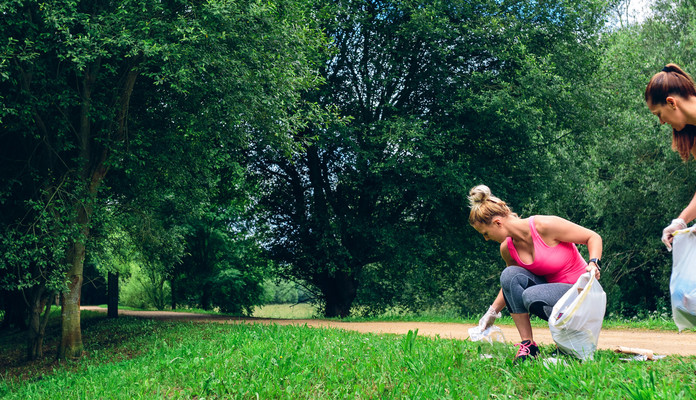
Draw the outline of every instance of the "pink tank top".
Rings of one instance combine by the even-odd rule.
[[[587,264],[580,254],[574,243],[566,242],[561,242],[557,245],[553,247],[548,246],[543,240],[536,230],[534,223],[534,217],[530,217],[529,222],[534,248],[534,261],[530,264],[526,264],[521,261],[511,237],[506,238],[509,252],[514,261],[520,266],[528,270],[534,274],[545,278],[548,283],[567,283],[574,284],[577,280],[585,271]]]

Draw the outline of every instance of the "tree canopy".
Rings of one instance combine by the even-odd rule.
[[[337,51],[321,69],[326,83],[318,92],[310,92],[311,100],[338,110],[348,122],[338,125],[309,127],[302,133],[315,141],[289,159],[269,146],[258,145],[255,172],[265,177],[265,210],[275,230],[272,245],[283,274],[304,281],[314,288],[327,316],[347,316],[361,286],[367,287],[363,305],[380,308],[395,302],[422,307],[421,294],[442,292],[473,255],[476,241],[466,224],[465,194],[475,183],[487,183],[517,201],[535,197],[548,175],[548,146],[567,139],[584,115],[582,105],[589,100],[576,86],[584,84],[597,64],[596,44],[601,23],[599,3],[587,2],[531,3],[527,2],[349,1],[319,3],[319,14],[331,17],[321,20]],[[525,180],[525,187],[514,187],[514,180]],[[447,277],[440,283],[433,276]]]

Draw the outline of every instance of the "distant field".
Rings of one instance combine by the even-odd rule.
[[[252,317],[263,318],[301,319],[306,319],[316,317],[316,309],[313,305],[306,303],[302,303],[300,304],[272,304],[266,305],[256,308]]]

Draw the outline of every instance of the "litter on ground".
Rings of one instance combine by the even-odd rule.
[[[502,331],[499,327],[495,326],[491,326],[482,331],[479,326],[475,326],[475,327],[468,329],[469,337],[472,342],[484,341],[484,340],[492,344],[494,342],[505,343],[505,338]]]
[[[618,346],[614,351],[617,353],[627,354],[631,354],[633,356],[626,358],[620,358],[621,361],[653,361],[661,359],[665,357],[665,355],[657,355],[651,350],[647,349],[626,347],[622,346]]]
[[[561,364],[560,365],[566,366],[569,364],[564,359],[552,357],[548,357],[543,359],[543,363],[545,366]]]

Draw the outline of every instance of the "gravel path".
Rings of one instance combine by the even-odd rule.
[[[405,334],[410,330],[418,329],[418,334],[426,336],[436,336],[463,340],[469,337],[468,330],[474,325],[453,323],[409,322],[346,322],[316,319],[293,319],[239,318],[226,316],[164,311],[141,311],[119,310],[119,315],[124,315],[156,319],[207,322],[291,325],[306,325],[312,327],[321,327],[336,328],[367,333],[378,333]],[[626,329],[603,329],[600,334],[598,348],[614,350],[619,346],[634,347],[653,350],[655,354],[666,355],[696,355],[696,332],[686,332]],[[533,328],[535,342],[542,344],[552,344],[553,342],[548,328]],[[512,343],[520,341],[518,334],[514,325],[500,325],[506,340]],[[82,306],[84,310],[97,311],[107,313],[105,308],[90,306]]]

